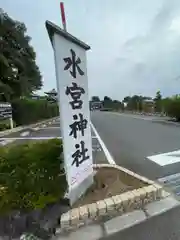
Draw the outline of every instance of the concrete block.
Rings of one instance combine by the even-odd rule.
[[[152,185],[157,189],[156,194],[157,199],[158,198],[162,198],[162,193],[163,189],[162,186],[156,183]]]
[[[79,222],[79,208],[75,208],[71,210],[70,211],[70,219],[71,225],[77,225]]]
[[[137,209],[141,208],[142,203],[141,198],[140,191],[139,191],[136,189],[132,190],[131,192],[134,196],[134,208]]]
[[[126,193],[122,193],[124,194],[119,195],[122,201],[122,203],[124,211],[126,211],[128,204],[128,195]]]
[[[123,205],[122,200],[119,195],[115,195],[117,196],[112,196],[112,200],[114,201],[115,205],[115,209],[119,211],[117,212],[123,213]]]
[[[147,218],[142,210],[135,210],[135,211],[125,214],[121,216],[116,217],[108,221],[104,224],[105,230],[107,234],[108,235],[113,234],[122,230],[128,228],[145,220]]]
[[[70,212],[67,212],[61,215],[61,227],[62,229],[67,228],[70,226]]]
[[[97,204],[95,203],[91,203],[93,204],[88,204],[87,207],[88,207],[89,217],[92,219],[96,218],[98,215],[98,211]]]
[[[145,209],[147,213],[149,216],[153,216],[158,215],[171,209],[179,205],[180,205],[180,202],[178,201],[174,198],[170,196],[168,197],[163,199],[152,203],[147,204],[145,207]]]
[[[146,195],[143,200],[143,205],[145,205],[151,202],[156,199],[156,188],[154,186],[150,185],[150,186],[143,187],[143,188],[146,193]]]
[[[128,192],[126,192],[126,194],[128,198],[128,203],[126,205],[125,210],[128,211],[134,210],[134,204],[135,206],[134,202],[135,198],[132,192],[130,191]]]
[[[146,190],[145,192],[144,188],[141,188],[137,189],[137,190],[140,197],[141,203],[141,205],[143,205],[145,197],[146,197]]]
[[[116,210],[115,209],[115,204],[112,198],[111,197],[109,198],[104,199],[104,201],[106,204],[107,208],[107,212],[112,211]]]
[[[106,214],[107,212],[107,208],[106,204],[104,200],[100,200],[102,201],[98,201],[96,202],[99,214],[99,216],[102,216]]]
[[[150,202],[154,201],[155,199],[156,201],[156,194],[157,190],[154,185],[150,185],[146,187],[146,193]]]
[[[85,204],[84,206],[79,207],[79,216],[80,220],[84,220],[88,218],[88,208]]]

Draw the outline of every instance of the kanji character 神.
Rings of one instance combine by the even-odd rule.
[[[87,127],[87,122],[89,122],[85,119],[83,119],[83,116],[80,112],[79,117],[79,121],[77,121],[78,119],[78,115],[73,115],[73,119],[75,120],[73,124],[69,125],[71,128],[70,137],[72,134],[74,138],[77,138],[77,131],[80,131],[83,137],[84,135],[84,131]]]
[[[67,87],[66,90],[66,95],[69,95],[70,94],[73,100],[73,101],[70,102],[70,103],[72,107],[72,109],[81,109],[82,107],[83,102],[84,101],[80,100],[81,94],[85,94],[85,90],[81,87],[78,86],[77,83],[72,82],[73,87],[72,85],[72,87]]]
[[[76,151],[76,152],[72,154],[72,156],[74,159],[72,163],[73,166],[75,163],[76,167],[79,167],[80,163],[81,164],[88,159],[89,159],[89,156],[85,154],[89,151],[87,150],[89,149],[85,148],[85,142],[83,141],[81,141],[80,144],[76,144],[75,146],[77,150]],[[81,146],[81,151],[80,149]]]
[[[72,77],[76,78],[76,68],[78,72],[81,76],[85,74],[84,73],[79,66],[80,62],[81,64],[81,59],[78,57],[76,61],[76,52],[75,54],[74,50],[71,49],[70,51],[72,56],[71,58],[69,57],[67,57],[63,59],[65,63],[67,63],[65,67],[64,66],[64,70],[68,70],[72,65],[72,71],[70,71],[70,73],[72,76]]]

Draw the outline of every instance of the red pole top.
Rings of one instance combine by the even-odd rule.
[[[61,16],[63,27],[66,32],[66,21],[64,7],[64,3],[62,2],[60,2]]]

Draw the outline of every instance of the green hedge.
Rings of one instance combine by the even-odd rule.
[[[167,99],[166,100],[165,102],[164,100],[164,106],[165,110],[168,115],[168,116],[176,118],[179,122],[180,120],[180,96],[175,96],[175,97]]]
[[[44,119],[53,117],[58,116],[59,112],[57,103],[51,103],[46,100],[36,100],[26,99],[23,99],[19,100],[15,100],[12,102],[13,114],[13,119],[16,123],[18,125],[24,125],[33,123]]]
[[[8,119],[0,121],[0,131],[4,131],[5,130],[10,129],[10,121],[11,120]],[[14,122],[13,121],[13,126],[16,127],[16,123]]]
[[[31,143],[0,148],[0,196],[0,213],[8,212],[12,210],[17,210],[24,209],[28,210],[46,207],[45,206],[49,203],[55,202],[63,196],[66,190],[67,186],[63,165],[62,150],[63,152],[61,140],[55,139],[44,141],[40,142],[38,141]]]

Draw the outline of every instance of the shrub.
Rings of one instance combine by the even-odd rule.
[[[4,120],[1,120],[0,123],[0,131],[3,131],[7,129],[10,129],[10,120],[8,119]],[[16,126],[15,122],[13,122],[13,126],[15,127]]]
[[[176,96],[172,98],[167,100],[166,103],[166,108],[165,108],[167,113],[170,117],[174,117],[175,118],[179,121],[180,121],[180,97],[178,96]]]
[[[14,100],[12,103],[13,115],[13,119],[16,123],[18,125],[24,125],[33,123],[44,119],[53,117],[58,116],[59,112],[57,103],[51,103],[46,100],[41,100],[23,99]]]
[[[28,143],[20,145],[12,146],[5,148],[4,147],[0,148],[0,185],[2,189],[5,189],[3,194],[0,195],[0,212],[6,212],[15,209],[29,209],[43,208],[49,203],[55,202],[63,196],[67,186],[63,167],[62,148],[62,141],[57,139],[53,139],[48,141]]]

